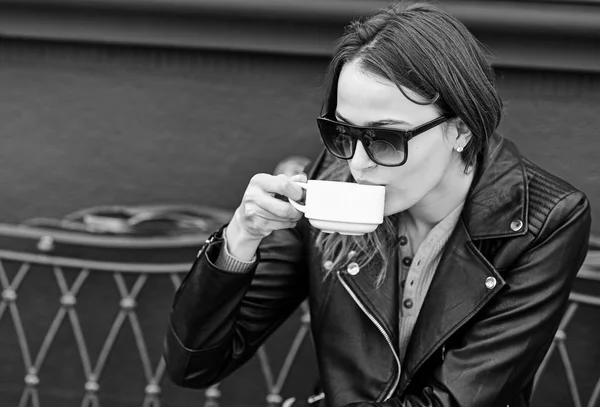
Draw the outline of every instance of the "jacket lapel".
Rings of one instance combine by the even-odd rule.
[[[477,175],[463,209],[463,218],[469,234],[473,240],[524,235],[528,228],[528,186],[525,174],[524,164],[516,147],[511,141],[494,136],[490,141],[487,153],[480,164]],[[514,222],[521,223],[521,228],[513,228]]]
[[[458,223],[449,240],[425,298],[409,343],[404,362],[398,392],[403,392],[415,373],[419,368],[439,347],[443,345],[447,338],[465,323],[501,290],[505,283],[502,277],[477,249],[471,240],[462,218]]]
[[[398,276],[398,261],[397,256],[393,256],[388,265],[387,271],[384,282],[378,288],[376,285],[376,277],[379,269],[372,266],[367,266],[357,274],[352,276],[345,273],[344,280],[371,314],[375,317],[389,335],[396,352],[398,351],[398,326],[399,308],[398,287],[399,283]]]

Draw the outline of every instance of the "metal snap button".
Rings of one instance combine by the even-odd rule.
[[[523,226],[523,222],[520,220],[516,220],[512,222],[510,226],[513,231],[517,231],[521,230]]]
[[[348,265],[347,270],[348,274],[352,275],[356,275],[360,271],[360,267],[359,266],[356,262],[353,262]]]
[[[404,307],[409,309],[412,308],[413,304],[413,301],[410,299],[405,299],[403,303]]]
[[[486,277],[485,285],[488,289],[492,289],[496,286],[497,282],[497,280],[493,277],[488,277],[487,279]]]

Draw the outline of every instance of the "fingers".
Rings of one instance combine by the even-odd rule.
[[[301,182],[306,182],[306,174],[298,174],[289,178],[284,175],[275,176],[267,174],[257,174],[251,180],[243,196],[242,202],[236,213],[237,222],[252,236],[265,237],[274,230],[284,229],[294,227],[303,214],[297,210],[288,202],[281,199],[278,195],[292,199],[298,200],[302,199],[304,190],[296,183]]]
[[[257,174],[252,179],[249,186],[255,186],[271,194],[279,194],[294,200],[301,200],[304,193],[303,189],[296,182],[306,182],[306,174],[301,173],[289,178],[283,174],[281,175],[274,176],[267,174]]]
[[[257,216],[248,217],[244,223],[245,227],[250,234],[256,236],[266,236],[275,230],[287,229],[295,227],[297,223],[296,221],[277,221],[271,220]]]
[[[289,181],[296,183],[305,183],[309,180],[308,179],[307,175],[304,173],[300,173],[294,175],[289,178]],[[280,200],[287,202],[289,202],[289,200],[287,196],[278,193],[274,193],[274,197]],[[303,200],[303,197],[299,199],[295,199],[293,200],[299,201]],[[305,192],[303,189],[302,193],[304,197]]]
[[[242,205],[244,216],[251,217],[255,216],[263,218],[267,220],[286,222],[299,220],[303,214],[295,209],[292,205],[286,202],[276,199],[268,193],[260,192],[256,195],[250,195],[246,196]]]
[[[251,202],[244,202],[237,210],[234,218],[238,225],[250,236],[256,238],[263,238],[267,236],[275,230],[291,228],[296,227],[296,221],[291,219],[286,219],[278,218],[272,214],[270,214]]]

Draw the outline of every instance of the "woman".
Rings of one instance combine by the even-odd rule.
[[[308,177],[386,186],[385,221],[375,232],[357,237],[326,234],[312,228],[282,196],[295,200],[301,199],[305,174],[290,177],[260,174],[253,177],[230,223],[210,237],[175,297],[164,353],[171,378],[180,385],[199,388],[218,382],[248,360],[271,333],[308,297],[310,306],[311,326],[327,406],[529,406],[533,377],[551,342],[565,308],[573,280],[586,254],[590,225],[589,203],[583,193],[522,157],[514,144],[495,133],[501,117],[501,101],[495,88],[492,70],[476,40],[460,22],[433,5],[402,2],[348,26],[328,69],[327,94],[318,124],[327,150],[310,169]]]

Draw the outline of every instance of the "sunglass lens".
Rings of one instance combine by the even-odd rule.
[[[405,156],[405,147],[403,138],[396,134],[383,131],[378,131],[369,144],[369,149],[371,154],[375,159],[378,164],[394,166],[404,162]]]
[[[379,140],[370,143],[370,151],[379,164],[388,165],[396,165],[400,163],[404,160],[404,151],[398,149],[387,141]]]
[[[333,123],[324,122],[320,122],[319,125],[324,143],[331,153],[340,158],[348,158],[352,157],[354,140],[350,134],[350,130],[345,126]]]

